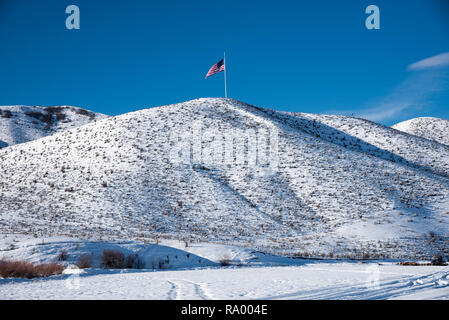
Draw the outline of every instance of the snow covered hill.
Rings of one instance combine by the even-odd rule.
[[[449,145],[449,121],[444,119],[439,118],[427,117],[423,117],[421,118],[417,118],[405,121],[392,126],[392,128],[414,135],[438,142],[442,144]]]
[[[140,239],[163,238],[233,244],[268,252],[304,256],[363,257],[429,257],[436,252],[449,252],[449,146],[411,135],[366,120],[344,117],[281,112],[255,107],[230,99],[199,99],[188,102],[143,110],[105,119],[24,144],[1,149],[0,160],[3,169],[0,174],[0,233],[25,233],[37,236],[63,235],[100,239]]]
[[[68,106],[43,107],[29,106],[0,106],[0,148],[35,140],[58,132],[80,126],[96,120],[102,119],[107,116],[97,113],[80,108]]]

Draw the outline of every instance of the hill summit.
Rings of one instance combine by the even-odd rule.
[[[438,142],[442,144],[449,145],[449,121],[444,119],[439,118],[427,117],[422,117],[405,121],[397,124],[393,126],[393,128],[404,132]]]

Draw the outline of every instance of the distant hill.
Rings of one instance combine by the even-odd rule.
[[[29,106],[0,106],[0,148],[14,145],[34,140],[65,130],[80,126],[96,120],[102,119],[107,116],[80,108],[68,106],[43,107]]]
[[[445,145],[449,145],[449,121],[444,119],[439,118],[427,117],[423,117],[421,118],[417,118],[405,121],[392,126],[392,128],[411,134],[435,141]]]

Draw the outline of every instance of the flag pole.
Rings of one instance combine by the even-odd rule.
[[[227,90],[226,75],[226,71],[227,67],[226,62],[226,55],[224,51],[224,63],[225,67],[224,70],[225,68],[224,73],[224,78],[225,94],[225,98],[227,98]]]

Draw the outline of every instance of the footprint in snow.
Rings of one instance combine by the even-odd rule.
[[[419,279],[418,280],[412,281],[411,280],[411,285],[415,286],[416,285],[421,285],[425,282],[423,280]]]
[[[440,279],[436,282],[436,286],[440,287],[444,287],[449,285],[449,281],[448,280],[444,280]]]

